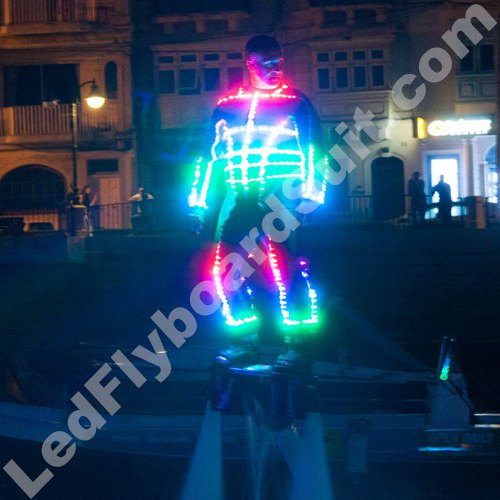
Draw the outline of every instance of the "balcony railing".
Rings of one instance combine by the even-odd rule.
[[[11,136],[52,136],[70,133],[71,104],[58,104],[60,105],[41,106],[20,106],[0,108],[0,137]],[[83,132],[94,131],[113,131],[118,129],[118,104],[108,100],[103,108],[96,110],[91,110],[85,105],[79,105],[79,130]]]
[[[113,0],[101,1],[103,0],[0,0],[0,25],[12,27],[21,27],[33,24],[60,23],[108,23],[116,20],[116,10]],[[118,16],[119,17],[123,16],[123,12]]]

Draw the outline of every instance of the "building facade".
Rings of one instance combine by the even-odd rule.
[[[461,58],[441,39],[457,19],[465,18],[469,4],[420,0],[409,3],[402,0],[251,0],[195,0],[180,3],[168,0],[1,0],[0,13],[0,195],[2,211],[54,209],[73,184],[71,103],[87,97],[93,80],[108,99],[99,111],[79,103],[77,180],[79,187],[89,183],[99,195],[99,204],[111,206],[126,201],[139,182],[158,199],[173,201],[176,207],[184,207],[195,160],[206,139],[207,122],[219,97],[248,82],[243,49],[249,37],[261,33],[273,34],[284,47],[286,80],[311,98],[322,120],[324,141],[334,158],[340,152],[354,162],[343,184],[332,187],[328,198],[332,214],[357,211],[381,219],[395,219],[408,212],[407,183],[414,171],[421,172],[428,194],[440,175],[444,175],[455,199],[481,195],[495,202],[498,179],[496,163],[495,82],[497,28],[487,27],[475,17],[470,23],[477,31],[477,40],[463,39],[468,53]],[[435,47],[448,53],[451,67],[438,77],[440,60],[429,61],[433,82],[421,77],[422,56]],[[425,85],[425,97],[411,106],[401,106],[392,91],[404,75],[415,75],[414,82],[403,87],[408,100],[420,85]],[[478,2],[493,19],[497,14],[495,2]]]
[[[56,229],[58,225],[56,214],[75,180],[79,189],[88,184],[97,193],[100,205],[115,204],[126,201],[130,195],[135,181],[134,135],[132,129],[132,85],[130,61],[131,27],[127,0],[2,0],[0,6],[0,191],[2,214],[22,214],[26,223],[33,219],[32,213],[47,212],[45,220],[52,222]],[[77,150],[76,180],[73,167],[71,126],[72,106],[77,101]],[[104,106],[95,111],[84,102],[92,89],[93,81],[106,99]],[[104,218],[100,222],[103,227],[111,223]]]
[[[426,83],[426,98],[410,109],[403,109],[393,98],[392,86],[405,74],[418,74],[421,56],[432,47],[447,47],[441,37],[459,19],[464,17],[469,5],[453,5],[448,2],[349,1],[303,0],[299,1],[253,2],[250,9],[247,2],[219,2],[210,8],[203,2],[194,2],[181,6],[172,2],[159,2],[154,20],[157,30],[151,47],[154,63],[154,88],[159,110],[159,134],[156,182],[160,183],[165,172],[172,187],[189,175],[189,165],[205,137],[203,130],[219,96],[248,81],[244,61],[244,45],[250,37],[259,33],[271,33],[284,47],[287,79],[312,100],[322,120],[325,143],[340,147],[355,165],[342,186],[333,189],[334,205],[343,210],[368,210],[381,219],[400,217],[408,210],[407,183],[414,171],[421,172],[428,193],[443,173],[456,200],[477,194],[496,201],[495,90],[495,29],[489,29],[474,21],[482,40],[476,44],[466,40],[470,53],[461,60],[448,46],[452,68],[439,82],[416,81]],[[484,2],[484,8],[493,18],[497,15],[494,3]],[[444,121],[449,130],[432,135],[438,125]],[[425,136],[417,130],[418,124],[426,129]],[[379,128],[379,137],[374,133],[373,125]],[[358,141],[354,141],[348,131],[354,132]],[[409,85],[404,93],[414,91]]]

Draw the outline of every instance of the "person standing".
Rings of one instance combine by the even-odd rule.
[[[132,217],[131,221],[133,229],[146,229],[150,226],[151,218],[151,202],[154,198],[153,196],[145,191],[144,187],[140,186],[137,193],[129,198],[128,202],[132,202]]]
[[[97,225],[98,213],[99,208],[98,205],[98,197],[97,193],[93,192],[89,185],[86,185],[82,188],[79,199],[81,205],[85,206],[86,209],[85,214],[85,220],[89,236],[93,236],[93,231]]]
[[[220,99],[213,113],[205,152],[195,165],[195,178],[188,201],[194,212],[202,220],[215,184],[218,189],[225,188],[226,196],[219,216],[213,270],[214,284],[222,304],[222,314],[232,347],[221,352],[217,360],[230,366],[256,363],[258,333],[263,319],[254,307],[248,279],[242,278],[236,291],[225,286],[229,273],[222,263],[225,257],[236,252],[251,265],[259,264],[257,256],[267,255],[276,296],[278,317],[284,331],[285,351],[274,364],[284,369],[306,366],[303,354],[304,337],[313,338],[319,325],[316,293],[310,282],[308,261],[297,256],[298,231],[294,231],[286,241],[276,242],[261,230],[263,219],[269,211],[266,201],[271,195],[280,193],[285,180],[299,182],[299,199],[323,203],[326,180],[314,169],[317,163],[326,161],[322,146],[322,131],[317,113],[305,95],[283,83],[283,55],[281,47],[275,39],[266,35],[258,35],[247,42],[245,50],[246,64],[250,79],[250,85]],[[257,228],[254,250],[244,251],[240,242]]]
[[[440,174],[440,180],[432,189],[431,195],[437,192],[439,196],[438,207],[438,216],[444,224],[450,223],[451,219],[451,211],[453,203],[451,195],[451,186],[444,181],[444,176]]]
[[[420,223],[424,221],[426,210],[426,204],[425,183],[420,177],[420,172],[414,172],[411,179],[408,182],[408,193],[410,197],[410,208],[412,221],[415,223]]]

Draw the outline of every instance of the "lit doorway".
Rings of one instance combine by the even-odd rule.
[[[458,201],[461,193],[460,185],[459,164],[459,159],[458,155],[434,155],[428,157],[428,183],[427,192],[431,192],[433,187],[440,181],[440,177],[442,174],[444,178],[444,182],[450,185],[451,195],[453,201]],[[460,215],[460,207],[453,207],[452,211],[452,215]],[[437,203],[439,200],[439,195],[435,193],[432,198],[432,203]],[[434,218],[438,209],[433,209],[429,215]]]

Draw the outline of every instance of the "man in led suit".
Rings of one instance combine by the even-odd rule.
[[[318,327],[318,314],[316,293],[309,280],[308,261],[302,257],[297,257],[296,244],[300,215],[292,209],[301,203],[323,204],[326,181],[320,174],[317,165],[327,161],[322,153],[321,127],[317,114],[309,100],[301,93],[282,83],[283,69],[283,53],[276,39],[260,34],[246,44],[246,65],[249,72],[250,86],[220,99],[212,115],[208,143],[210,147],[196,164],[195,178],[189,198],[189,203],[201,220],[214,184],[225,185],[227,193],[222,206],[217,229],[215,255],[212,270],[215,287],[222,304],[222,313],[231,339],[231,348],[221,352],[217,359],[232,366],[253,364],[256,360],[256,347],[257,335],[263,319],[254,308],[249,280],[250,274],[260,266],[266,267],[276,292],[280,323],[284,330],[287,349],[277,360],[277,364],[287,367],[303,364],[303,356],[301,352],[302,339],[313,336]],[[223,258],[232,252],[238,252],[246,261],[238,276],[239,288],[225,286],[227,274],[231,272]],[[266,215],[270,211],[282,214],[281,220],[287,223],[276,224],[266,231]],[[293,203],[283,195],[285,182],[294,196]],[[288,237],[282,242],[282,233],[283,225],[288,225]]]

